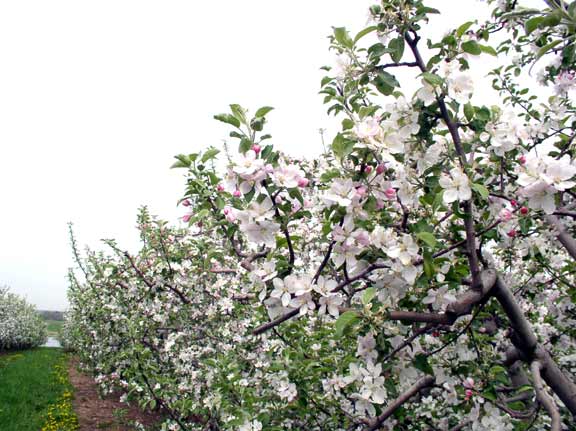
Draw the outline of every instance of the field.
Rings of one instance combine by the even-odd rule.
[[[64,322],[59,320],[52,320],[46,319],[45,321],[47,325],[48,335],[52,337],[56,337],[61,329],[63,325]]]
[[[71,388],[68,381],[67,366],[69,357],[60,349],[46,348],[37,348],[29,351],[1,354],[0,359],[0,423],[3,431],[29,431],[33,430],[52,431],[65,431],[77,429],[77,421],[71,406]]]

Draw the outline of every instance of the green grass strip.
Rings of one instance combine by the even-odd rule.
[[[78,429],[78,422],[71,405],[72,389],[69,383],[67,369],[68,357],[61,349],[47,348],[38,348],[30,350],[0,355],[0,421],[2,431],[72,431]]]

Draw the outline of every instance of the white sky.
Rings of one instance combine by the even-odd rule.
[[[137,243],[136,214],[139,206],[147,204],[152,212],[175,223],[183,212],[175,207],[184,190],[182,172],[169,170],[174,154],[198,151],[210,145],[219,145],[227,135],[228,127],[211,119],[214,114],[226,111],[229,103],[239,103],[253,110],[264,105],[274,106],[268,125],[277,146],[291,153],[311,155],[321,150],[318,128],[328,128],[329,140],[335,130],[325,116],[326,107],[317,93],[323,72],[318,68],[333,61],[326,38],[333,26],[345,26],[355,33],[365,26],[369,1],[315,0],[283,2],[266,0],[176,1],[78,0],[0,1],[0,284],[5,283],[43,309],[64,309],[66,305],[66,271],[72,264],[66,223],[73,220],[79,244],[99,248],[99,238],[116,238],[121,246],[134,251]],[[431,0],[427,3],[446,13],[432,22],[427,34],[441,35],[445,30],[487,13],[487,6],[473,0]]]

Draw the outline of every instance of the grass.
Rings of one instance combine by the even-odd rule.
[[[0,421],[2,431],[66,431],[77,430],[77,420],[72,410],[71,401],[72,395],[67,372],[68,355],[60,349],[48,348],[37,348],[31,350],[9,353],[0,355]]]

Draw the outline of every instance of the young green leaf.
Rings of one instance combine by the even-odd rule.
[[[274,109],[273,107],[265,106],[258,109],[255,114],[255,117],[263,117],[272,110]]]
[[[472,55],[479,55],[483,52],[480,46],[476,41],[470,40],[465,42],[461,45],[463,51]]]
[[[216,114],[218,115],[214,115],[214,119],[232,125],[237,128],[241,127],[240,126],[240,122],[237,118],[230,114]]]
[[[391,40],[388,46],[392,60],[396,63],[400,62],[404,52],[405,44],[403,37],[398,37]]]
[[[203,155],[201,159],[202,163],[204,163],[209,160],[213,159],[216,155],[220,153],[220,150],[219,150],[215,148],[209,148]]]
[[[480,194],[483,199],[487,199],[489,196],[489,191],[484,185],[476,183],[472,183],[471,186],[471,188],[475,191]]]
[[[359,314],[355,311],[347,311],[340,315],[336,321],[335,326],[335,333],[337,337],[341,337],[344,333],[345,329],[354,323],[359,319]]]
[[[377,292],[375,288],[372,287],[365,290],[361,298],[362,304],[366,305],[370,303],[375,296],[376,296]]]
[[[424,242],[429,246],[433,248],[435,247],[437,243],[436,239],[432,233],[423,231],[422,232],[418,232],[416,235],[418,239],[422,240]]]

